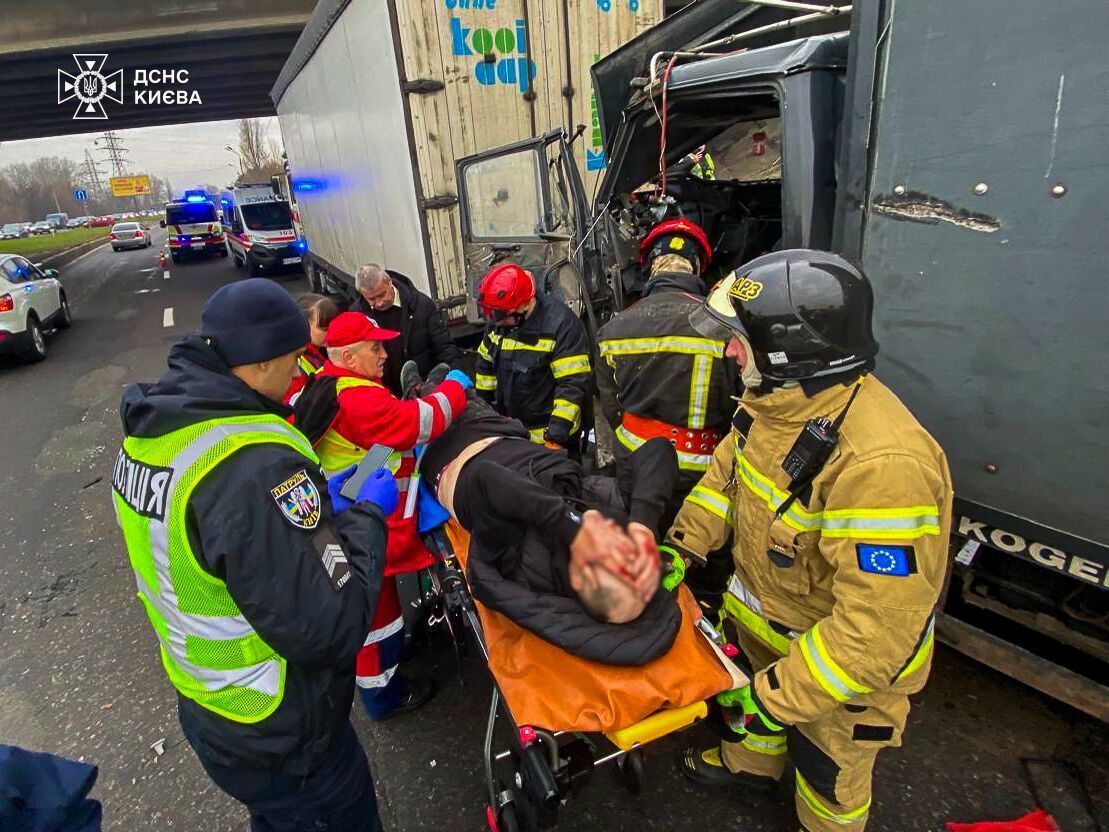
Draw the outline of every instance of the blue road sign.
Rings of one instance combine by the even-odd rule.
[[[86,190],[82,189],[75,189],[73,192],[73,196],[76,201],[81,201],[83,202],[88,200],[88,195]]]

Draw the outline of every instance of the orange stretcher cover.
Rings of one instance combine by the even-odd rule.
[[[607,665],[576,657],[520,627],[507,618],[475,601],[490,654],[489,666],[517,723],[558,731],[608,732],[625,728],[664,708],[679,708],[704,700],[733,686],[733,678],[705,638],[695,628],[701,611],[689,590],[682,585],[679,598],[683,613],[681,628],[668,654],[640,667],[626,667]],[[449,540],[464,569],[470,535],[453,520],[446,525]]]

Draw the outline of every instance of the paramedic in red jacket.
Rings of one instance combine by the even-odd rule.
[[[400,497],[398,507],[388,519],[385,580],[371,630],[357,661],[356,677],[368,714],[378,720],[419,707],[434,695],[434,686],[429,678],[406,680],[396,673],[404,642],[403,623],[394,575],[427,567],[434,561],[418,534],[415,512],[416,479],[416,448],[439,436],[466,407],[466,388],[474,386],[469,377],[456,369],[427,396],[406,400],[397,399],[381,382],[387,356],[383,342],[400,334],[380,327],[373,319],[358,311],[339,314],[328,327],[326,339],[328,359],[303,396],[335,396],[339,411],[315,447],[327,475],[354,466],[373,445],[384,445],[394,450],[388,464],[395,476]]]

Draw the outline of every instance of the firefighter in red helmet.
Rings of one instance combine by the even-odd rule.
[[[520,420],[529,431],[532,441],[554,447],[569,449],[572,455],[578,456],[584,413],[588,413],[591,367],[585,330],[579,318],[561,301],[537,292],[533,273],[513,263],[502,263],[493,267],[482,280],[477,293],[478,310],[489,323],[479,348],[475,382],[478,395],[492,404],[501,414]]]
[[[650,439],[661,436],[671,442],[677,450],[680,470],[670,507],[673,514],[707,469],[715,446],[727,432],[736,386],[736,373],[725,357],[725,341],[702,337],[689,322],[689,314],[700,307],[706,291],[703,275],[713,256],[705,230],[686,219],[674,219],[657,224],[644,238],[640,247],[640,261],[647,279],[641,299],[608,321],[599,332],[598,390],[603,413],[617,435],[616,453],[618,466],[625,466],[634,450]]]

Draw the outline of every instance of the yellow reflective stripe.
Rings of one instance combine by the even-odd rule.
[[[476,389],[491,391],[496,389],[497,385],[497,380],[495,375],[487,375],[479,373],[475,377],[475,383]]]
[[[297,361],[300,368],[305,375],[313,375],[323,367],[318,367],[314,364],[306,356],[302,355],[298,357]]]
[[[724,611],[736,618],[743,627],[781,655],[786,655],[789,651],[791,642],[789,638],[775,631],[766,620],[757,614],[728,591],[723,596],[723,605]]]
[[[500,340],[500,347],[502,351],[524,350],[529,351],[544,352],[548,353],[553,351],[555,347],[555,341],[552,339],[541,338],[534,344],[525,343],[506,336]]]
[[[939,535],[939,511],[936,505],[881,508],[863,508],[841,509],[812,513],[800,509],[795,502],[782,516],[784,523],[798,531],[820,531],[823,537],[834,538],[909,540],[928,535]],[[775,485],[773,481],[757,470],[736,446],[737,477],[772,510],[776,510],[788,497],[787,493]]]
[[[480,357],[485,360],[491,362],[492,358],[491,354],[484,340],[479,344],[477,352]]]
[[[751,752],[774,756],[785,754],[787,750],[786,739],[785,735],[771,736],[754,735],[747,733],[742,742],[743,747]]]
[[[824,645],[817,624],[801,636],[800,643],[802,655],[813,677],[827,693],[838,701],[845,702],[857,695],[870,693],[874,690],[855,681],[831,658]]]
[[[600,354],[606,358],[613,355],[629,355],[662,352],[695,355],[703,355],[714,358],[723,358],[726,346],[724,342],[706,338],[670,336],[657,338],[639,338],[617,339],[602,341],[599,346]]]
[[[583,354],[578,354],[556,359],[551,362],[551,370],[555,379],[577,374],[590,372],[591,368],[588,356]]]
[[[533,429],[528,429],[530,442],[531,441],[538,444],[545,444],[545,439],[544,437],[546,428],[531,428]]]
[[[862,807],[846,813],[837,813],[826,807],[799,771],[796,771],[796,784],[797,794],[808,807],[821,819],[840,825],[847,825],[859,822],[866,816],[871,805],[871,800],[867,801]]]
[[[553,404],[552,417],[558,417],[570,422],[572,426],[570,432],[573,433],[577,431],[580,426],[581,409],[578,405],[568,400],[561,398],[555,398]]]
[[[922,667],[931,653],[934,643],[934,638],[935,616],[933,615],[928,622],[926,634],[920,646],[902,672],[896,677],[895,682],[904,679]]]
[[[708,395],[710,385],[713,359],[707,355],[698,355],[694,359],[690,385],[688,416],[687,424],[690,428],[698,430],[704,428],[706,419]]]
[[[712,458],[711,454],[693,454],[681,451],[677,451],[679,469],[696,472],[703,472],[707,471],[711,463]],[[628,450],[635,451],[646,441],[620,425],[615,432],[618,441]]]
[[[732,508],[727,496],[704,485],[698,484],[690,492],[685,501],[703,508],[721,519],[731,522]]]
[[[336,384],[336,395],[347,389],[358,387],[371,386],[383,386],[376,382],[363,378],[344,376],[337,379]]]

